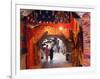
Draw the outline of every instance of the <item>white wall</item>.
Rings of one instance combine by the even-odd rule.
[[[100,7],[99,0],[16,0],[18,4],[19,3],[23,4],[23,2],[28,4],[32,3],[30,4],[46,5],[56,5],[60,6],[59,5],[63,6],[72,4],[77,6],[78,5],[87,5],[92,6],[92,5],[96,7],[97,7],[97,11],[96,15],[97,14],[96,18],[97,20],[96,19],[97,25],[95,26],[93,26],[97,28],[97,36],[94,38],[97,39],[97,45],[96,43],[97,48],[97,52],[95,52],[97,56],[96,60],[97,59],[98,60],[94,63],[97,64],[96,72],[92,73],[80,74],[67,74],[62,76],[58,78],[59,77],[55,76],[55,79],[99,79],[100,67],[99,69],[100,65],[100,61],[99,63],[100,57],[99,58],[100,54],[100,49],[99,51],[100,47],[99,49],[100,45],[99,47],[100,43],[99,41],[100,39],[100,34],[99,36],[100,32],[99,30],[100,28]],[[10,48],[11,44],[10,46],[11,42],[11,28],[10,23],[11,19],[11,15],[10,10],[11,12],[10,8],[11,9],[10,5],[11,1],[9,0],[1,0],[0,5],[0,79],[9,79],[9,77],[8,77],[10,74],[10,58],[11,60],[10,53],[11,53],[10,49],[11,47]],[[52,75],[51,79],[54,79]],[[49,78],[50,77],[46,78],[49,79]]]

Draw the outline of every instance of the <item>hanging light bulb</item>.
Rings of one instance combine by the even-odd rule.
[[[59,30],[63,31],[61,30],[65,29],[61,26],[59,28]]]

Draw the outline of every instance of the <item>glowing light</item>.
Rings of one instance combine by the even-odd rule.
[[[62,25],[61,27],[60,25],[59,30],[61,30],[62,32],[63,29]]]

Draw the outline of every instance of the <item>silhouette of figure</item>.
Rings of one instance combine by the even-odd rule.
[[[52,62],[53,58],[53,54],[54,52],[53,47],[51,47],[49,57],[50,55],[50,59]]]
[[[46,62],[48,62],[49,51],[48,46],[49,45],[46,45],[45,52],[46,58]]]

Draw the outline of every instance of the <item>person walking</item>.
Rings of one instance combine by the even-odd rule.
[[[49,45],[46,45],[45,52],[46,58],[46,62],[48,62],[49,51],[48,46]]]
[[[53,56],[54,52],[53,47],[51,47],[49,57],[50,55],[50,61],[54,60],[53,59]]]

